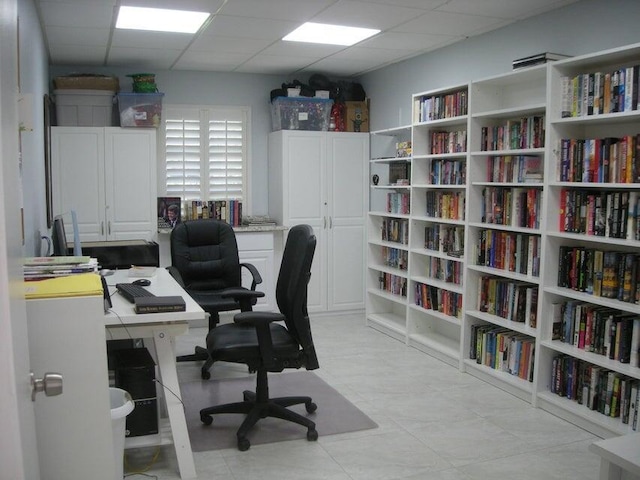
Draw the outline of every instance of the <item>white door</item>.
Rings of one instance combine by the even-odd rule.
[[[53,210],[54,214],[63,214],[68,242],[73,240],[70,210],[76,210],[79,234],[82,242],[105,240],[104,161],[104,129],[97,127],[53,127],[52,132],[51,154]]]
[[[334,133],[328,135],[327,162],[329,223],[327,232],[328,276],[327,290],[328,294],[328,310],[364,309],[365,235],[366,185],[366,166],[368,158],[368,134]]]
[[[326,265],[326,231],[328,224],[326,189],[326,132],[311,132],[295,131],[285,133],[284,146],[284,165],[283,169],[285,177],[283,184],[285,189],[283,207],[285,211],[285,224],[290,227],[300,224],[307,224],[313,227],[317,240],[317,244],[312,267],[312,273],[308,288],[307,306],[309,311],[326,310],[326,280],[327,276]]]
[[[35,431],[35,414],[30,400],[29,373],[29,356],[26,323],[25,303],[23,297],[21,263],[22,250],[21,215],[22,195],[19,165],[18,145],[17,83],[17,0],[0,0],[0,30],[2,37],[0,44],[0,58],[4,59],[0,73],[0,366],[0,383],[2,387],[0,398],[1,425],[0,434],[0,477],[20,480],[40,480]]]
[[[156,200],[156,129],[124,129],[116,128],[105,128],[105,192],[107,209],[106,214],[106,234],[108,240],[126,240],[141,239],[150,241],[155,239],[153,232],[157,231],[157,218],[155,210]]]

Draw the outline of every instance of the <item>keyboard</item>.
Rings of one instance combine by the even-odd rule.
[[[151,297],[156,296],[150,292],[142,286],[129,283],[117,283],[116,286],[118,292],[126,299],[131,303],[135,303],[135,298],[140,297]]]

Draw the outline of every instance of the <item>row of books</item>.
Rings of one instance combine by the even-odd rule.
[[[517,119],[510,119],[500,125],[486,126],[481,127],[480,151],[491,151],[515,149],[521,149],[540,148],[544,147],[545,141],[545,116],[530,116]]]
[[[468,109],[468,95],[466,89],[441,95],[419,97],[414,100],[414,123],[416,123],[467,115]]]
[[[537,320],[538,287],[530,284],[491,276],[482,276],[478,279],[477,300],[477,310],[494,315],[507,320],[528,325],[532,328],[536,328]]]
[[[477,364],[485,365],[495,370],[505,372],[531,382],[533,378],[535,351],[535,340],[528,336],[514,332],[506,328],[483,324],[472,324],[470,330],[471,336],[469,353],[470,359],[475,360]]]
[[[418,282],[415,283],[415,305],[416,305],[428,310],[433,310],[446,315],[453,317],[461,318],[463,309],[463,295],[459,293]]]
[[[428,259],[425,263],[425,275],[430,278],[457,285],[461,285],[463,276],[463,265],[460,261],[455,261],[438,257],[428,257]]]
[[[186,219],[197,219],[210,218],[224,221],[234,226],[242,226],[242,201],[232,199],[230,200],[214,200],[206,201],[196,200],[185,202],[185,215]]]
[[[553,338],[572,345],[579,349],[605,356],[610,359],[636,367],[640,367],[639,361],[640,341],[640,316],[630,313],[620,311],[575,300],[570,300],[553,304]]]
[[[424,242],[425,249],[445,253],[452,256],[461,257],[464,252],[464,227],[438,224],[425,225]]]
[[[466,161],[451,159],[433,159],[429,161],[429,178],[428,183],[432,185],[465,185],[466,181]]]
[[[428,190],[426,193],[426,216],[443,219],[460,220],[464,220],[465,216],[465,193],[461,191],[452,192]]]
[[[640,133],[621,137],[611,137],[584,139],[565,138],[560,140],[560,151],[559,180],[567,182],[620,183],[640,183]]]
[[[551,377],[551,392],[567,398],[609,417],[620,418],[621,423],[629,426],[629,431],[638,431],[640,411],[640,381],[602,367],[597,366],[570,356],[562,354],[553,358]]]
[[[407,270],[408,262],[408,251],[395,248],[391,247],[387,247],[383,246],[381,249],[381,255],[383,264],[389,267],[396,268],[403,270]]]
[[[386,218],[382,221],[381,236],[381,240],[397,243],[404,245],[408,245],[409,235],[409,224],[407,219]]]
[[[535,277],[539,277],[541,249],[541,238],[537,235],[500,231],[488,229],[478,231],[478,237],[474,255],[476,259],[476,265],[484,266]]]
[[[87,273],[97,273],[99,266],[96,258],[92,258],[88,256],[54,256],[52,257],[28,257],[23,259],[23,273],[25,281],[43,280],[51,278],[64,277],[71,275]]]
[[[463,130],[461,131],[432,131],[430,139],[431,141],[431,146],[430,153],[433,154],[461,153],[467,151],[467,132]]]
[[[531,183],[542,183],[543,179],[544,165],[542,156],[526,156],[491,156],[487,158],[487,181],[492,182]]]
[[[640,254],[616,251],[608,251],[578,246],[560,246],[559,251],[559,263],[558,286],[575,290],[596,296],[610,298],[629,303],[640,303],[640,292],[638,278],[640,274]]]
[[[582,189],[563,189],[560,194],[559,231],[614,238],[633,240],[640,240],[640,223],[638,219],[640,212],[640,198],[637,191],[589,191]]]
[[[406,298],[407,292],[407,279],[403,277],[392,274],[391,273],[379,272],[379,288],[382,290],[395,295],[399,295]]]
[[[390,213],[401,214],[410,214],[410,194],[407,192],[388,192],[386,202],[386,212]]]
[[[540,227],[541,208],[543,192],[539,188],[511,187],[484,187],[482,194],[482,222],[490,224],[505,225],[516,227],[531,228],[536,229]]]
[[[561,76],[561,117],[575,117],[604,114],[637,110],[639,105],[638,96],[640,65],[636,65],[605,72],[593,72],[583,73],[573,76]]]

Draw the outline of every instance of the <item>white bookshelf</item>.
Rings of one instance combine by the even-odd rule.
[[[561,176],[562,139],[640,138],[640,109],[563,117],[562,78],[616,70],[640,64],[640,44],[518,70],[441,89],[413,94],[413,124],[371,133],[370,176],[378,174],[380,181],[369,188],[367,324],[401,341],[603,437],[631,433],[630,427],[619,418],[592,410],[557,391],[559,357],[564,362],[593,366],[625,381],[625,387],[640,381],[640,368],[560,339],[554,333],[554,318],[563,302],[574,302],[640,318],[640,306],[635,299],[622,301],[559,285],[562,266],[560,247],[621,252],[640,256],[640,241],[629,235],[622,238],[564,231],[559,224],[565,190],[585,191],[584,195],[615,193],[640,197],[640,176],[601,182],[575,182]],[[411,184],[400,187],[388,184],[388,165],[401,160],[393,154],[396,141],[412,141]],[[462,296],[460,313],[452,315],[442,311],[442,301],[435,310],[418,304],[418,286]],[[507,356],[498,361],[480,357],[492,344],[481,343],[478,351],[477,333],[510,342],[521,363]],[[380,235],[383,224],[392,219],[408,224],[408,240],[403,245],[391,244]],[[460,216],[434,214],[427,205],[442,202],[445,194],[466,199]],[[435,244],[425,237],[425,230],[456,231],[462,246],[452,254],[440,243]],[[404,191],[410,194],[410,211],[398,216],[386,209],[388,191]],[[447,114],[428,116],[424,100],[457,95]],[[406,296],[381,289],[380,278],[387,273],[406,280]],[[385,247],[401,249],[409,262],[401,269],[386,264],[382,252]],[[515,291],[523,295],[524,303],[499,302],[487,296],[492,288],[506,299]],[[450,270],[452,264],[457,267],[457,282],[440,272]],[[513,169],[510,165],[527,166],[528,174]],[[487,249],[487,237],[500,248]],[[457,173],[443,176],[440,168]],[[520,132],[520,139],[503,132]],[[444,138],[444,148],[434,148]],[[640,171],[640,157],[633,166]]]

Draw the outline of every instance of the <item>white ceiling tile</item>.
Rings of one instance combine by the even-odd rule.
[[[179,0],[179,3],[175,0],[126,0],[119,3],[129,6],[152,8],[171,9],[175,9],[214,13],[224,4],[224,0]]]
[[[229,53],[223,53],[219,54],[215,53],[199,52],[187,52],[176,63],[177,68],[182,69],[212,71],[232,71],[251,57],[249,55],[237,53],[233,54]]]
[[[404,32],[421,33],[428,32],[432,34],[451,35],[467,35],[476,30],[485,29],[490,26],[495,25],[499,25],[504,20],[499,18],[473,15],[468,15],[456,13],[440,12],[433,11],[422,15],[412,20],[392,29],[392,31]]]
[[[112,47],[126,47],[149,48],[156,49],[164,45],[170,45],[172,50],[181,50],[187,47],[194,38],[193,34],[151,31],[142,31],[122,29],[115,29],[112,38]]]
[[[345,49],[345,46],[333,45],[311,44],[299,42],[278,41],[261,52],[261,54],[270,55],[285,56],[289,55],[295,57],[305,57],[318,59],[335,53]]]
[[[238,53],[243,53],[256,54],[271,44],[271,42],[259,39],[225,36],[202,36],[196,39],[189,49],[189,52],[199,52]]]
[[[565,0],[451,0],[437,10],[442,11],[475,15],[480,15],[492,17],[517,19],[533,13],[538,14],[546,10],[552,9]]]
[[[175,50],[163,48],[145,48],[111,47],[106,65],[113,66],[132,66],[137,71],[152,69],[169,69],[181,53],[181,50]]]
[[[416,33],[404,32],[387,32],[376,35],[372,38],[358,44],[359,47],[403,50],[418,51],[447,42],[458,39],[459,40],[463,39],[463,36],[443,35]]]
[[[40,6],[42,14],[46,20],[45,24],[48,26],[73,26],[110,28],[114,17],[114,7],[111,1],[107,1],[99,4],[95,3],[67,3],[41,2]]]
[[[222,8],[220,13],[226,15],[243,16],[257,18],[291,20],[298,22],[304,22],[328,6],[335,2],[335,0],[272,0],[268,1],[262,0],[229,0],[227,4]]]
[[[436,8],[447,3],[450,0],[359,0],[366,3],[375,3],[394,6],[395,7],[407,7],[420,9],[425,10],[431,10]]]
[[[385,30],[423,13],[423,10],[373,3],[367,3],[355,0],[340,0],[311,19],[312,22],[345,25]]]
[[[278,40],[299,26],[299,23],[279,20],[262,19],[243,17],[219,15],[215,17],[209,26],[203,33],[203,35],[212,35],[233,36],[251,38],[264,39],[273,41]]]
[[[48,42],[53,45],[73,45],[100,46],[104,49],[108,42],[110,33],[110,29],[106,28],[65,27],[49,26],[45,28]]]
[[[58,64],[87,65],[92,66],[103,65],[106,54],[106,48],[86,45],[82,46],[56,45],[50,45],[50,50],[51,60]]]
[[[309,65],[308,59],[303,59],[285,56],[262,55],[257,57],[252,58],[236,69],[237,72],[252,73],[262,72],[275,74],[285,72],[284,74],[288,74],[302,69]]]

